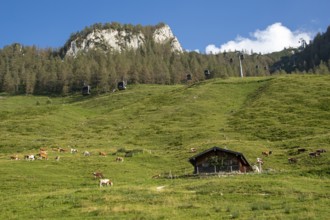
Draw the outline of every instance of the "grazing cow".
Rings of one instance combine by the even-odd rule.
[[[315,157],[320,156],[320,153],[318,152],[313,152],[309,153],[310,158],[311,157]]]
[[[25,155],[24,158],[26,160],[32,161],[36,159],[34,155]]]
[[[68,150],[61,148],[60,147],[58,151],[61,152],[66,152]]]
[[[192,153],[194,153],[198,150],[195,148],[191,148],[190,151]]]
[[[288,162],[292,164],[293,163],[297,163],[297,158],[288,158]]]
[[[263,163],[263,162],[262,158],[257,158],[257,163],[262,165]]]
[[[43,153],[40,153],[36,155],[40,157],[39,158],[40,160],[44,159],[48,160],[48,155]]]
[[[161,177],[161,174],[158,174],[151,177],[154,179],[157,179]]]
[[[60,159],[60,156],[56,156],[55,159],[57,161],[61,160]]]
[[[9,158],[12,160],[19,160],[19,159],[18,155],[14,155]]]
[[[308,151],[304,148],[298,148],[298,153],[302,153]]]
[[[71,148],[71,154],[76,153],[78,153],[78,150],[73,148]]]
[[[324,149],[319,149],[315,151],[320,154],[321,153],[325,153],[327,151]]]
[[[100,172],[94,172],[92,173],[95,179],[98,178],[104,178],[103,174]]]
[[[125,159],[121,157],[117,157],[116,160],[118,162],[123,162],[124,160]]]
[[[86,151],[84,151],[83,155],[86,156],[90,156],[90,152]]]
[[[109,186],[112,186],[113,184],[111,180],[107,179],[100,179],[99,184],[101,188],[103,185]]]
[[[47,151],[43,150],[41,150],[40,149],[39,154],[47,154]]]
[[[262,152],[262,155],[264,155],[268,157],[268,156],[272,154],[272,151],[266,151]]]
[[[106,154],[105,152],[99,152],[100,157],[101,156],[104,156],[105,158]]]

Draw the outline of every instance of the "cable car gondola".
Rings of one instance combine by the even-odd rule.
[[[123,81],[120,82],[119,81],[117,86],[118,90],[125,90],[126,88],[126,83]]]
[[[82,91],[82,95],[86,96],[84,95],[90,95],[91,94],[91,90],[89,85],[85,85],[84,87],[83,85]]]

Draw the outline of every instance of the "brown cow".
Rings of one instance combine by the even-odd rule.
[[[288,162],[291,163],[297,163],[297,158],[288,158]]]
[[[55,147],[57,148],[52,148],[52,151],[57,152],[59,152],[59,148]]]
[[[264,151],[263,150],[262,155],[268,156],[267,157],[272,154],[272,151]]]
[[[104,158],[107,154],[104,152],[99,152],[99,153],[100,156],[104,156]]]
[[[60,147],[58,151],[61,152],[66,152],[68,150],[61,148]]]
[[[40,149],[39,154],[47,154],[47,151],[43,150],[41,150]]]
[[[19,159],[18,155],[14,155],[9,158],[12,160],[19,160]]]
[[[309,153],[309,156],[312,157],[316,157],[320,156],[320,153],[318,152],[313,152]]]
[[[325,153],[327,151],[324,149],[319,149],[315,151],[318,153]]]
[[[94,172],[92,173],[95,179],[98,178],[104,178],[103,174],[100,172]]]
[[[306,151],[308,151],[304,148],[298,148],[297,152],[298,150],[298,153],[302,153]]]
[[[157,179],[161,177],[161,174],[158,174],[151,177],[154,179]]]
[[[40,153],[36,155],[40,158],[38,159],[42,159],[40,160],[44,159],[48,160],[48,155],[43,153]]]

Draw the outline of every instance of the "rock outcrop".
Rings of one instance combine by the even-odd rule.
[[[147,38],[142,30],[138,32],[130,30],[125,29],[121,30],[110,28],[105,29],[93,29],[83,37],[79,35],[72,39],[68,42],[65,54],[67,56],[76,56],[79,52],[84,51],[86,52],[92,49],[100,49],[106,51],[117,51],[121,52],[125,50],[129,50],[131,49],[135,50],[145,45]],[[165,24],[155,29],[152,35],[152,39],[155,43],[162,44],[170,43],[172,52],[180,53],[184,52],[178,40],[174,35],[171,29],[168,25]]]

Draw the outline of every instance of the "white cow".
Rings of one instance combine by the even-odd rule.
[[[101,188],[103,185],[109,186],[112,186],[113,184],[111,180],[109,179],[100,179],[99,184]]]
[[[79,152],[77,151],[79,150],[72,148],[71,148],[71,154]]]
[[[90,152],[86,151],[84,151],[83,155],[86,156],[90,156]]]
[[[36,159],[34,155],[26,155],[25,154],[24,159],[31,161],[35,160]]]

